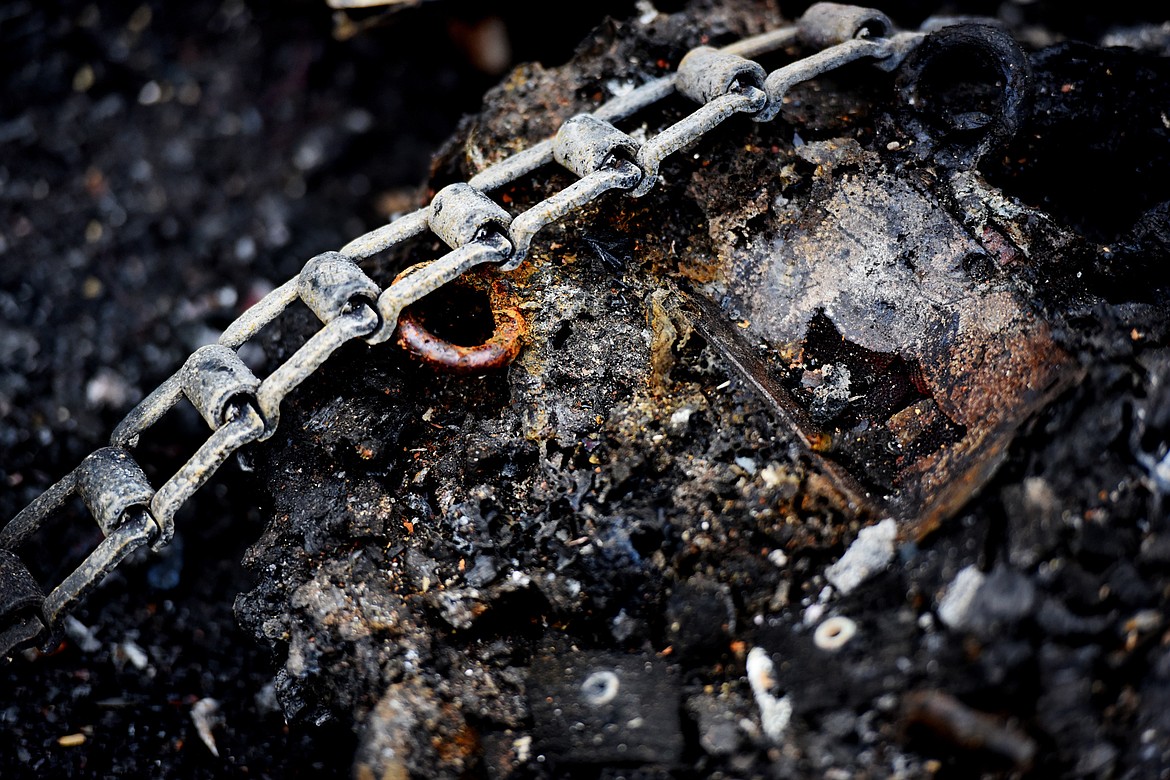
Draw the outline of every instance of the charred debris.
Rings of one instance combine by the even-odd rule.
[[[1159,53],[1068,42],[1029,46],[1004,26],[977,22],[939,28],[895,74],[857,65],[796,89],[775,126],[734,123],[664,169],[665,187],[640,202],[619,198],[549,233],[529,267],[468,306],[465,291],[427,304],[428,319],[452,341],[474,345],[489,333],[491,307],[516,306],[528,320],[524,350],[508,370],[442,377],[397,353],[354,352],[295,404],[290,434],[258,456],[272,519],[246,560],[261,582],[237,602],[237,615],[283,659],[275,690],[291,718],[340,718],[358,727],[357,775],[620,776],[908,776],[1027,773],[1143,777],[1167,758],[1164,546],[1166,298],[1168,63]],[[640,82],[699,43],[734,39],[773,22],[768,11],[746,5],[693,10],[603,26],[564,68],[521,67],[494,90],[435,162],[432,186],[463,178],[625,85]],[[559,184],[554,173],[509,189],[502,198],[521,206]]]
[[[1170,273],[1170,34],[1132,18],[1094,32],[1074,29],[1056,4],[1004,3],[998,20],[927,20],[934,32],[894,73],[858,64],[796,87],[775,123],[731,122],[662,169],[663,186],[640,201],[617,197],[544,233],[523,271],[483,277],[432,296],[413,315],[440,337],[466,347],[486,341],[502,308],[520,313],[522,350],[508,366],[446,374],[396,348],[347,347],[289,403],[278,435],[248,455],[265,529],[243,558],[254,583],[235,602],[236,619],[275,659],[274,695],[285,718],[357,735],[336,764],[359,777],[1157,777],[1170,768],[1169,524],[1163,495],[1170,489]],[[593,31],[564,66],[523,65],[502,79],[435,157],[428,187],[434,190],[542,138],[601,99],[665,71],[697,44],[718,45],[782,23],[774,6],[743,0],[610,21]],[[568,173],[544,171],[500,193],[512,208],[564,186]],[[372,270],[384,281],[437,249],[422,242],[378,259]],[[264,345],[277,361],[312,330],[306,314]],[[682,100],[635,118],[649,132],[687,111]],[[906,4],[904,25],[928,15]]]

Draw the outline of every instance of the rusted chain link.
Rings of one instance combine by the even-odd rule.
[[[567,122],[555,136],[478,173],[467,183],[445,187],[426,207],[357,238],[341,249],[312,258],[294,279],[275,289],[225,329],[217,343],[197,350],[179,370],[132,410],[113,432],[110,447],[99,450],[14,517],[0,533],[0,654],[52,637],[59,620],[131,552],[147,543],[158,549],[172,539],[176,512],[236,450],[275,433],[282,401],[345,343],[360,339],[374,346],[393,336],[404,308],[479,265],[492,265],[506,272],[523,263],[538,232],[614,189],[639,197],[657,185],[660,163],[739,112],[763,122],[775,116],[789,87],[851,61],[867,57],[893,68],[922,37],[918,34],[892,34],[892,24],[879,11],[821,2],[811,7],[796,25],[745,40],[719,51],[704,47],[686,55],[676,74],[656,79]],[[105,540],[65,579],[45,596],[15,551],[73,496],[79,497],[101,528]],[[130,453],[138,438],[184,397],[201,413],[213,432],[183,466],[156,491]],[[235,353],[298,300],[315,313],[324,327],[261,381]],[[452,250],[381,290],[355,263],[430,230]],[[573,184],[514,217],[485,195],[555,161],[580,177]],[[677,92],[701,105],[692,113],[641,144],[613,125]],[[769,74],[750,59],[799,42],[820,51]]]

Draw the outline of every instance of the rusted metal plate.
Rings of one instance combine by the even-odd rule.
[[[1004,245],[984,246],[945,206],[932,179],[895,173],[853,143],[813,145],[801,155],[818,166],[817,177],[829,185],[796,221],[777,230],[775,239],[746,242],[729,261],[725,312],[739,321],[739,329],[718,326],[710,305],[692,304],[691,312],[706,333],[800,433],[802,440],[849,501],[861,510],[899,518],[905,531],[921,536],[957,510],[992,476],[1020,427],[1081,373],[1075,359],[1054,341],[1051,326],[1025,305],[1000,261]]]

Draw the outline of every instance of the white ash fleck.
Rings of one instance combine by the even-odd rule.
[[[789,696],[777,697],[771,691],[775,683],[774,666],[768,654],[761,647],[755,647],[747,654],[746,669],[749,683],[759,710],[762,730],[773,742],[780,742],[792,715],[792,705]]]
[[[838,561],[826,569],[825,575],[829,582],[843,595],[850,593],[868,579],[885,568],[894,559],[897,525],[893,519],[887,518],[872,526],[862,529],[854,541]]]
[[[149,657],[145,651],[132,640],[127,640],[122,642],[119,648],[121,652],[134,668],[140,671],[144,670],[149,664]]]
[[[1143,453],[1139,453],[1139,460],[1146,469],[1154,482],[1158,490],[1163,493],[1170,492],[1170,452],[1160,460],[1157,460],[1152,456]]]
[[[611,632],[615,638],[620,642],[625,642],[638,630],[639,626],[638,622],[629,616],[623,608],[611,621]]]
[[[950,628],[957,630],[963,630],[972,604],[986,577],[975,565],[969,565],[960,571],[948,587],[945,594],[941,600],[937,611],[939,619]]]
[[[435,597],[441,616],[453,627],[460,630],[467,630],[473,625],[477,612],[477,607],[483,603],[481,592],[474,588],[464,589],[450,589],[438,591]]]
[[[767,556],[770,563],[771,563],[778,568],[782,568],[788,564],[788,557],[782,549],[774,549]]]
[[[269,715],[281,712],[281,706],[277,697],[275,686],[275,681],[270,681],[263,686],[260,690],[255,693],[254,700],[257,710],[262,714]]]
[[[610,79],[605,82],[605,89],[614,97],[621,97],[631,92],[635,89],[636,85],[634,81],[627,79],[618,79]]]
[[[102,643],[95,637],[93,630],[71,615],[67,615],[64,620],[64,629],[66,634],[79,648],[83,653],[91,653],[101,649]]]
[[[638,22],[644,26],[653,22],[660,14],[658,10],[650,0],[637,0],[635,7],[639,13]]]
[[[807,607],[803,615],[802,622],[807,627],[811,627],[820,621],[827,609],[826,605],[822,603],[813,603]]]
[[[773,462],[768,464],[761,469],[760,475],[765,485],[770,488],[776,488],[795,481],[795,476],[778,463]]]
[[[758,467],[754,459],[748,457],[740,456],[734,459],[734,463],[741,469],[749,475],[754,476],[758,469]]]
[[[223,720],[219,703],[216,699],[208,697],[199,700],[192,706],[190,715],[200,739],[214,756],[218,758],[219,754],[213,733],[213,729],[223,724]]]
[[[116,372],[109,369],[102,368],[86,385],[86,402],[90,409],[100,409],[104,408],[119,409],[127,406],[131,398],[132,391],[126,379]]]

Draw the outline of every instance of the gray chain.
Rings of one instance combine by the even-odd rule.
[[[818,2],[794,25],[744,40],[718,51],[704,46],[687,53],[675,73],[647,83],[565,123],[557,135],[482,171],[467,183],[447,186],[425,207],[355,239],[341,249],[311,258],[297,277],[278,287],[233,322],[215,344],[197,349],[183,367],[134,408],[114,430],[109,447],[97,451],[18,514],[0,532],[0,657],[21,646],[48,639],[65,615],[129,554],[147,544],[158,550],[173,538],[175,512],[241,447],[274,435],[282,401],[343,345],[359,338],[372,345],[389,340],[404,308],[481,264],[511,271],[523,263],[539,230],[581,209],[613,189],[640,198],[657,184],[660,164],[738,113],[760,122],[775,117],[789,88],[846,63],[868,57],[887,69],[895,68],[922,37],[919,33],[894,33],[890,21],[877,10]],[[15,552],[74,494],[83,501],[106,537],[94,551],[46,596]],[[130,453],[140,436],[184,397],[198,410],[213,432],[180,470],[156,491]],[[261,382],[235,353],[298,299],[315,313],[324,326]],[[422,234],[429,229],[452,251],[382,290],[355,263]],[[509,184],[554,161],[578,175],[579,180],[514,217],[484,194]],[[613,125],[677,91],[700,106],[692,113],[641,144]],[[751,59],[799,42],[820,51],[769,73]]]

